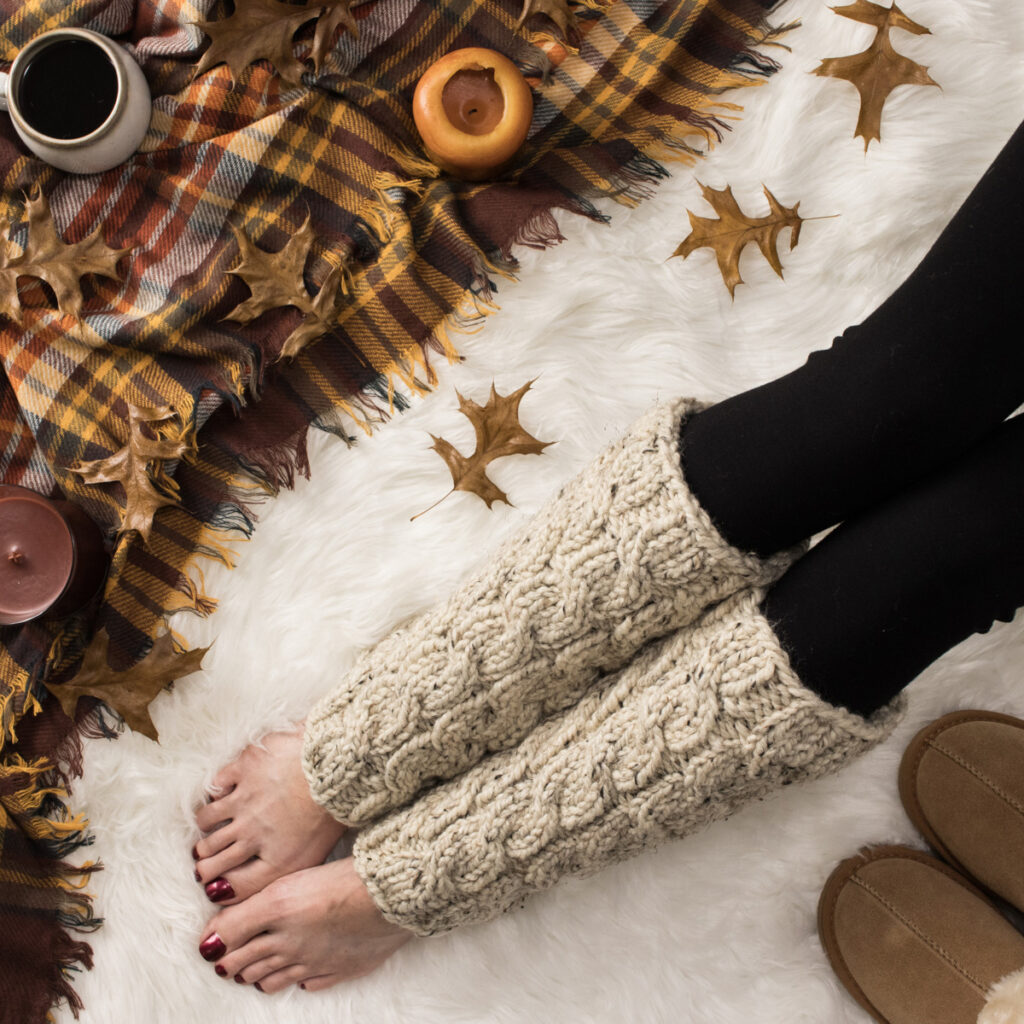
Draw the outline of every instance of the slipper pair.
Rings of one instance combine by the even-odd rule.
[[[983,710],[947,714],[918,733],[903,756],[899,776],[900,797],[913,823],[942,860],[905,846],[872,846],[839,864],[827,881],[819,900],[818,923],[822,944],[837,975],[858,1003],[882,1024],[1024,1024],[1024,936],[996,906],[996,899],[1024,914],[1024,720]]]

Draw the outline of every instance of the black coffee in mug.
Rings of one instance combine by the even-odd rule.
[[[59,38],[32,55],[21,73],[17,86],[17,102],[25,121],[37,132],[56,139],[74,139],[88,135],[102,125],[114,110],[118,93],[118,80],[114,65],[103,49],[85,38]]]

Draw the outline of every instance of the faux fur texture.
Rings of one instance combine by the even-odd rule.
[[[1020,1024],[1024,1019],[1024,968],[1003,978],[993,986],[989,993],[987,1002],[978,1018],[977,1024]]]
[[[872,29],[833,14],[823,0],[788,0],[775,16],[804,22],[776,52],[785,67],[768,85],[737,97],[747,110],[733,132],[695,171],[683,168],[635,211],[607,204],[611,227],[562,217],[566,242],[548,253],[523,252],[521,281],[501,286],[501,309],[478,334],[460,340],[464,363],[441,368],[442,386],[350,451],[333,437],[317,436],[312,447],[312,479],[265,506],[253,542],[240,546],[237,570],[208,569],[205,587],[222,602],[211,619],[179,618],[174,624],[193,645],[214,642],[203,672],[181,682],[152,706],[161,745],[137,735],[90,743],[74,806],[89,814],[105,869],[92,883],[105,926],[91,938],[97,966],[75,982],[86,1004],[81,1024],[338,1024],[451,1024],[455,1022],[672,1022],[676,1024],[852,1024],[869,1020],[834,979],[816,938],[814,913],[819,889],[835,863],[866,842],[920,842],[897,802],[896,771],[902,748],[918,728],[945,711],[973,706],[1024,714],[1024,616],[969,640],[924,673],[911,687],[909,716],[892,740],[835,777],[789,790],[695,836],[589,878],[567,882],[495,922],[408,944],[377,973],[324,993],[288,992],[272,997],[220,980],[195,951],[201,928],[213,910],[192,878],[193,808],[218,765],[265,731],[302,716],[360,649],[444,595],[507,533],[657,398],[678,394],[718,399],[789,371],[879,304],[911,270],[1024,115],[1024,5],[1008,0],[901,0],[901,7],[933,34],[894,33],[896,48],[927,66],[942,88],[900,88],[886,104],[881,145],[852,138],[858,103],[852,86],[808,74],[823,57],[857,52],[869,43]],[[730,185],[744,208],[764,213],[761,184],[806,216],[841,216],[805,223],[797,250],[782,248],[785,282],[753,251],[740,262],[745,281],[731,301],[709,251],[666,259],[688,231],[687,208],[707,214],[695,178],[715,187]],[[472,495],[456,494],[413,523],[409,520],[451,486],[446,466],[430,449],[429,431],[470,450],[473,429],[457,411],[454,389],[483,402],[493,379],[504,393],[538,376],[520,411],[527,430],[556,444],[539,456],[502,459],[490,471],[517,506],[488,509]]]

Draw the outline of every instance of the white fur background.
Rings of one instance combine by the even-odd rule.
[[[217,766],[268,729],[299,719],[356,655],[399,620],[441,598],[507,533],[657,397],[676,393],[721,398],[790,370],[876,306],[914,266],[1024,114],[1024,5],[1008,0],[905,0],[905,13],[931,28],[931,36],[894,33],[896,48],[927,66],[942,88],[901,88],[886,104],[880,145],[853,138],[858,102],[852,86],[807,74],[822,58],[863,50],[873,30],[833,14],[822,0],[789,0],[775,18],[802,20],[774,81],[740,96],[746,117],[695,173],[715,188],[731,185],[743,207],[762,214],[761,183],[805,216],[842,215],[805,224],[797,250],[780,245],[787,280],[781,282],[752,248],[740,263],[746,282],[731,302],[709,251],[665,261],[688,231],[686,208],[706,214],[692,170],[680,168],[655,197],[631,212],[609,204],[611,227],[563,217],[564,245],[545,253],[524,252],[520,283],[501,285],[501,309],[476,336],[460,339],[464,364],[441,368],[442,386],[352,450],[322,434],[312,440],[312,479],[264,507],[254,541],[240,546],[237,570],[206,569],[206,586],[222,603],[211,619],[179,618],[174,625],[194,645],[214,643],[202,670],[153,704],[161,745],[135,735],[90,743],[74,802],[92,821],[105,870],[92,883],[105,925],[91,938],[97,966],[77,979],[85,1024],[287,1024],[595,1021],[739,1024],[854,1023],[868,1020],[836,982],[817,943],[814,914],[819,888],[835,862],[869,841],[917,842],[896,796],[895,775],[901,751],[914,730],[948,709],[977,706],[1024,714],[1024,617],[972,639],[942,659],[912,685],[909,718],[890,742],[837,777],[788,791],[690,839],[581,881],[571,880],[496,922],[409,944],[375,974],[325,993],[266,996],[218,978],[196,951],[200,929],[212,910],[192,878],[190,812]],[[492,379],[506,392],[538,375],[520,410],[525,427],[541,439],[559,442],[539,457],[515,457],[493,464],[493,477],[517,505],[489,510],[471,495],[454,495],[416,523],[409,520],[449,488],[448,470],[429,448],[428,430],[471,450],[473,429],[456,410],[455,389],[483,402]]]

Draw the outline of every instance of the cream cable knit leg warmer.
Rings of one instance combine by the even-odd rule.
[[[746,591],[710,610],[699,622],[649,646],[624,670],[601,681],[574,706],[542,723],[514,749],[490,756],[462,775],[435,788],[359,833],[354,846],[355,866],[385,918],[425,936],[494,917],[528,895],[551,886],[565,875],[587,875],[672,837],[682,837],[785,784],[829,773],[889,735],[905,703],[900,698],[868,719],[828,704],[800,683],[759,607],[760,591]]]
[[[489,752],[512,747],[546,716],[575,702],[601,673],[621,667],[645,642],[692,622],[703,609],[746,586],[766,585],[786,571],[795,551],[763,560],[727,545],[689,489],[681,472],[678,439],[682,417],[700,410],[696,402],[679,400],[655,407],[572,481],[450,599],[365,651],[337,688],[316,706],[307,720],[303,764],[314,798],[339,820],[359,826],[407,802],[422,788],[463,771]]]

